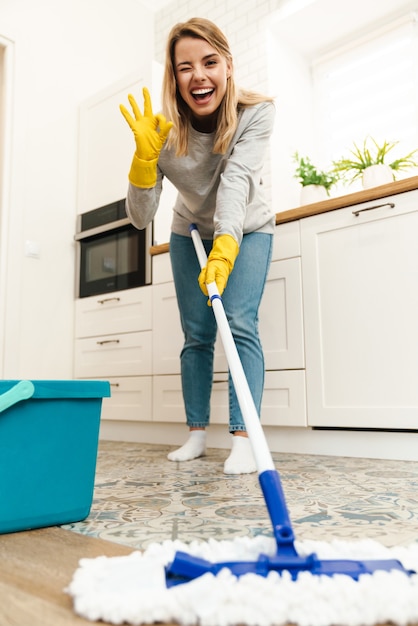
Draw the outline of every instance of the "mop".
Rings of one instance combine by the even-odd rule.
[[[83,559],[67,591],[74,597],[76,612],[90,619],[106,619],[114,623],[128,622],[133,624],[175,621],[182,624],[196,624],[210,626],[245,624],[249,626],[274,626],[291,622],[304,626],[330,626],[335,623],[356,626],[387,621],[403,625],[418,620],[418,545],[414,554],[408,558],[381,558],[378,545],[363,545],[364,559],[351,558],[349,548],[343,558],[322,558],[305,546],[298,550],[279,474],[274,465],[217,287],[214,282],[206,285],[255,460],[261,489],[272,525],[274,548],[268,539],[260,537],[254,543],[242,541],[239,556],[228,542],[208,542],[209,548],[188,550],[186,545],[176,542],[150,546],[142,555],[138,551],[127,557],[113,558]],[[196,226],[191,224],[190,231],[200,266],[205,267],[207,260],[206,253]],[[222,555],[227,552],[231,559],[216,561],[202,557],[207,552]],[[321,552],[332,553],[332,547],[318,544]],[[109,600],[114,585],[120,593]],[[254,559],[254,551],[257,547],[261,550]],[[250,558],[241,558],[246,549]]]

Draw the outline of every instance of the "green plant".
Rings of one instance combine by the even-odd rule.
[[[313,185],[319,185],[324,187],[329,195],[330,188],[339,180],[339,176],[337,172],[327,172],[316,168],[312,163],[309,157],[302,157],[295,151],[293,158],[297,165],[295,172],[295,178],[297,178],[302,186]]]
[[[345,182],[352,182],[361,176],[365,169],[373,165],[386,164],[395,172],[408,169],[414,167],[418,167],[418,163],[412,157],[418,152],[418,148],[405,156],[388,163],[385,160],[387,155],[399,142],[392,142],[384,141],[381,146],[373,138],[369,137],[364,140],[362,148],[354,142],[354,147],[350,152],[352,158],[343,158],[333,162],[333,171]]]

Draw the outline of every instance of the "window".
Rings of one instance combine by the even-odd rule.
[[[414,13],[403,18],[362,38],[315,61],[312,66],[316,152],[320,161],[328,163],[348,154],[354,142],[360,145],[367,136],[371,136],[379,143],[385,141],[400,141],[390,154],[394,157],[403,156],[418,147],[418,75],[416,69],[416,60],[418,56],[417,17]],[[403,174],[399,173],[399,178],[417,173],[412,170]]]

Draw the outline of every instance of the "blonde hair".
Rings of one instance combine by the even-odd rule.
[[[177,156],[187,155],[188,135],[191,112],[181,97],[177,88],[174,57],[176,44],[182,37],[191,37],[204,40],[210,45],[230,64],[231,74],[227,82],[226,92],[219,109],[213,153],[225,154],[235,132],[238,120],[238,111],[243,108],[267,101],[272,101],[274,99],[249,90],[238,90],[235,83],[233,73],[233,60],[226,37],[220,29],[212,22],[203,18],[192,18],[185,22],[176,24],[171,30],[167,43],[162,95],[163,113],[174,125],[169,135],[166,146],[175,147]]]

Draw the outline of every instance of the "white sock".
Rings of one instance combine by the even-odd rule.
[[[231,452],[224,464],[224,474],[243,474],[256,472],[257,469],[251,446],[249,439],[238,435],[239,436],[232,436],[232,447]]]
[[[188,461],[205,455],[206,451],[206,430],[191,430],[188,439],[184,445],[168,454],[167,458],[172,461]]]

